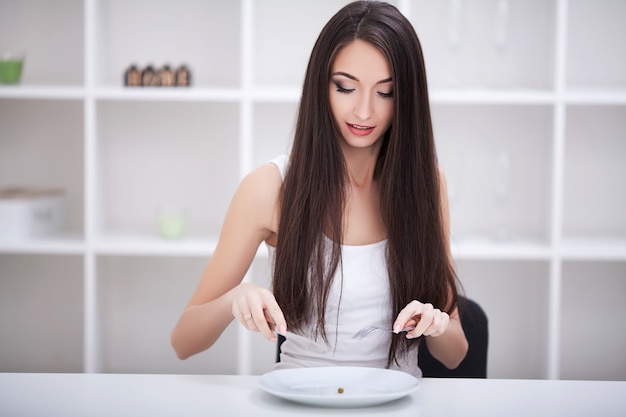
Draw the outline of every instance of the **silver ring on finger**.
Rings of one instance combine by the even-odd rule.
[[[246,314],[243,318],[246,322],[252,318],[252,314]]]

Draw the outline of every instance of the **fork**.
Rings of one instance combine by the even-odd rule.
[[[378,331],[393,332],[393,330],[386,328],[375,326],[370,325],[363,328],[357,332],[352,336],[352,339],[361,340],[373,332]],[[409,326],[400,330],[400,332],[406,332],[414,329],[416,326]]]

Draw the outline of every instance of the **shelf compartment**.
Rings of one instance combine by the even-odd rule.
[[[568,106],[566,110],[565,148],[564,155],[563,234],[565,239],[613,239],[626,240],[626,189],[623,182],[626,177],[626,169],[623,163],[623,157],[626,153],[626,143],[623,139],[626,128],[626,106]]]
[[[626,319],[626,304],[623,299],[626,292],[626,262],[595,262],[573,261],[563,263],[561,321],[560,378],[580,380],[626,380],[626,335],[623,330]]]
[[[0,183],[0,187],[22,186],[27,187],[60,188],[64,190],[65,200],[65,224],[63,233],[69,236],[82,236],[84,228],[84,183],[83,102],[78,100],[50,100],[0,99]]]
[[[193,87],[237,87],[240,83],[240,69],[241,17],[240,2],[231,2],[182,0],[177,2],[140,0],[134,1],[108,0],[98,2],[96,13],[96,45],[98,46],[96,59],[96,84],[102,86],[123,86],[123,74],[131,64],[136,64],[140,69],[152,64],[156,69],[168,63],[173,68],[183,64],[190,68]]]
[[[325,24],[347,2],[339,0],[324,0],[312,2],[294,2],[286,0],[261,0],[252,2],[254,27],[252,65],[254,69],[253,78],[253,85],[263,87],[283,86],[292,87],[301,87],[305,74],[310,55],[316,40]]]
[[[567,43],[566,84],[567,88],[575,88],[626,89],[626,50],[623,43],[626,38],[626,26],[623,22],[626,18],[626,3],[620,0],[598,0],[594,1],[580,0],[568,0],[568,24]]]
[[[229,327],[216,343],[207,351],[183,361],[177,359],[170,343],[170,334],[194,291],[209,258],[145,257],[98,256],[97,261],[98,289],[98,308],[101,319],[99,330],[102,372],[111,373],[197,373],[234,374],[237,370],[237,356],[232,354],[232,346],[237,345],[237,334],[233,326]]]
[[[466,1],[456,0],[437,2],[418,0],[411,3],[410,19],[413,23],[422,45],[430,86],[436,88],[468,88],[552,90],[555,52],[555,34],[556,6],[555,1],[535,0],[496,0]]]
[[[62,85],[66,84],[74,86],[83,84],[84,52],[84,43],[83,0],[68,0],[51,2],[44,0],[2,0],[0,4],[0,46],[25,54],[21,83],[23,85],[45,84]]]
[[[83,372],[83,256],[31,255],[0,255],[0,332],[3,336],[0,340],[0,372]]]
[[[239,181],[239,143],[237,136],[239,125],[238,105],[229,103],[143,102],[104,101],[96,103],[99,123],[97,140],[101,159],[99,165],[99,197],[101,211],[98,231],[103,237],[112,234],[150,236],[158,236],[157,220],[160,208],[174,208],[187,217],[187,237],[210,240],[218,235],[225,213]]]
[[[297,104],[293,103],[255,103],[254,108],[254,119],[253,123],[255,135],[254,143],[253,160],[254,167],[257,167],[268,162],[277,156],[289,153],[295,131],[296,120],[297,116]]]
[[[546,377],[549,303],[549,281],[550,267],[549,262],[499,261],[469,261],[461,260],[456,262],[457,272],[464,288],[465,295],[482,306],[488,318],[489,328],[488,378],[519,378],[542,379]]]
[[[432,108],[434,132],[437,144],[438,155],[447,180],[449,195],[452,239],[457,241],[476,240],[481,241],[490,240],[495,244],[507,244],[522,242],[548,243],[552,166],[552,108],[548,106],[434,104]]]

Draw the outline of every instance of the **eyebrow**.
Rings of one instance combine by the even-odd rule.
[[[358,82],[360,81],[358,78],[348,73],[343,72],[339,71],[341,72],[335,72],[331,75],[336,76],[336,75],[340,76],[343,76]],[[376,82],[376,84],[380,84],[387,83],[392,81],[392,77],[390,77]]]

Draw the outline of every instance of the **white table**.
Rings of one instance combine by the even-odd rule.
[[[465,416],[522,416],[526,417],[553,416],[619,416],[626,417],[626,382],[529,380],[422,379],[420,388],[412,395],[393,402],[369,408],[349,409],[329,409],[300,405],[271,396],[260,389],[257,376],[96,374],[38,374],[0,373],[0,416],[48,416],[55,417],[144,416],[148,417],[223,416],[251,417],[309,415],[395,416],[440,416],[444,417]]]

